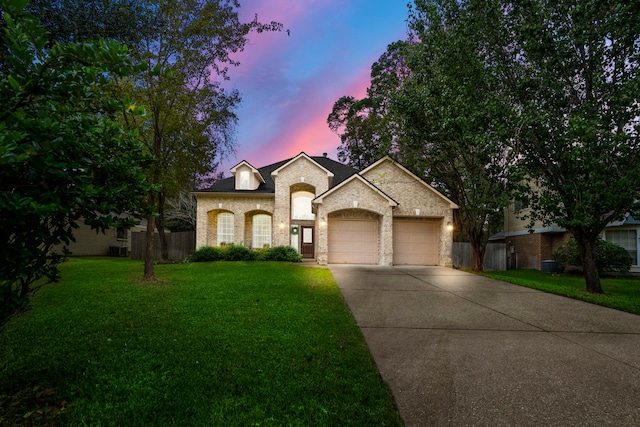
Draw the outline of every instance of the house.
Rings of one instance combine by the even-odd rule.
[[[208,189],[195,192],[197,203],[196,247],[233,243],[255,248],[269,246],[292,245],[307,259],[314,260],[323,265],[330,263],[435,265],[452,266],[452,236],[451,229],[453,211],[458,206],[391,158],[385,157],[360,172],[325,156],[309,156],[303,152],[292,158],[259,168],[243,161],[231,168],[232,177],[218,181]]]
[[[570,233],[558,226],[543,226],[541,222],[536,222],[529,231],[529,219],[522,219],[531,209],[517,200],[510,207],[505,209],[504,235],[507,246],[507,269],[542,269],[543,261],[551,260],[553,251],[558,247],[566,243],[570,237]],[[640,221],[627,214],[624,220],[613,222],[607,225],[601,237],[605,240],[618,244],[627,250],[632,259],[632,272],[640,272],[640,260],[638,255],[640,248]]]

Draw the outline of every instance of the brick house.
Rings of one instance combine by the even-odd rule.
[[[302,152],[295,157],[257,169],[244,160],[231,169],[232,177],[217,182],[208,189],[196,192],[197,208],[196,248],[206,245],[214,246],[226,243],[242,244],[248,247],[291,245],[307,259],[314,260],[323,265],[330,263],[437,265],[452,266],[452,235],[450,228],[457,205],[438,192],[391,158],[385,157],[360,172],[325,156],[310,156]]]
[[[523,206],[520,202],[515,202],[509,207],[505,209],[504,221],[505,239],[507,250],[507,269],[541,269],[543,261],[552,259],[552,254],[555,249],[568,241],[571,235],[559,226],[543,226],[541,222],[536,222],[530,232],[528,219],[522,219],[530,210],[528,206]],[[624,220],[613,222],[607,225],[601,237],[605,240],[615,243],[626,249],[632,259],[632,265],[631,272],[640,272],[640,221],[627,214]]]

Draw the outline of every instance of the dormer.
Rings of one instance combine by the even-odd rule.
[[[257,169],[244,160],[229,170],[235,177],[235,190],[239,190],[241,191],[245,190],[249,191],[258,189],[259,185],[266,182]]]

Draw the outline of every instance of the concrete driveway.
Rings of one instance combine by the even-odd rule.
[[[640,316],[630,314],[537,291],[442,267],[395,267],[330,265],[331,270],[367,342],[383,378],[389,385],[406,426],[463,426],[467,425],[506,426],[640,426]]]

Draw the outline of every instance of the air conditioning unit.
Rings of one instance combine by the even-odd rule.
[[[126,246],[109,246],[109,256],[118,257],[127,257],[128,255],[128,247]]]

